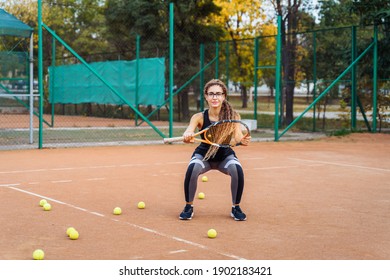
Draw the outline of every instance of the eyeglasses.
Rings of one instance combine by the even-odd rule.
[[[208,92],[207,95],[212,98],[215,97],[219,98],[224,94],[221,92],[214,92],[216,93],[212,92]]]

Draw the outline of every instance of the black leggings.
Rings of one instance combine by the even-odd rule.
[[[244,187],[244,174],[240,163],[237,158],[233,155],[228,156],[226,159],[220,162],[215,162],[203,161],[203,155],[195,154],[189,163],[186,174],[184,184],[184,188],[185,198],[186,202],[193,202],[195,195],[197,187],[197,183],[199,175],[204,173],[212,169],[216,169],[223,173],[231,176],[231,186],[232,204],[238,204],[240,203]]]

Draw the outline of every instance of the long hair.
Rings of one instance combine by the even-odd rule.
[[[216,85],[220,86],[225,97],[225,99],[222,104],[220,113],[219,114],[218,120],[225,120],[238,119],[238,113],[233,109],[231,105],[227,100],[227,88],[225,84],[221,80],[217,79],[212,79],[205,85],[203,94],[207,96],[208,89],[212,86]],[[229,142],[230,140],[234,125],[230,124],[225,126],[216,126],[217,130],[215,133],[215,137],[217,137],[214,142]],[[204,161],[214,157],[218,150],[218,147],[211,145],[208,150],[205,156]]]

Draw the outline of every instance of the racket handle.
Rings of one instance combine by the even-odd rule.
[[[165,144],[168,143],[176,142],[180,142],[184,140],[184,137],[182,136],[179,137],[165,138],[163,140]]]

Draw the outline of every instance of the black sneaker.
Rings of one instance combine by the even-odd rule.
[[[191,220],[193,216],[194,212],[193,211],[193,206],[189,204],[186,204],[185,208],[184,209],[181,213],[179,217],[182,220]]]
[[[246,219],[246,214],[242,212],[242,211],[239,205],[232,207],[231,216],[231,217],[235,219],[233,220],[240,221],[245,221]]]

